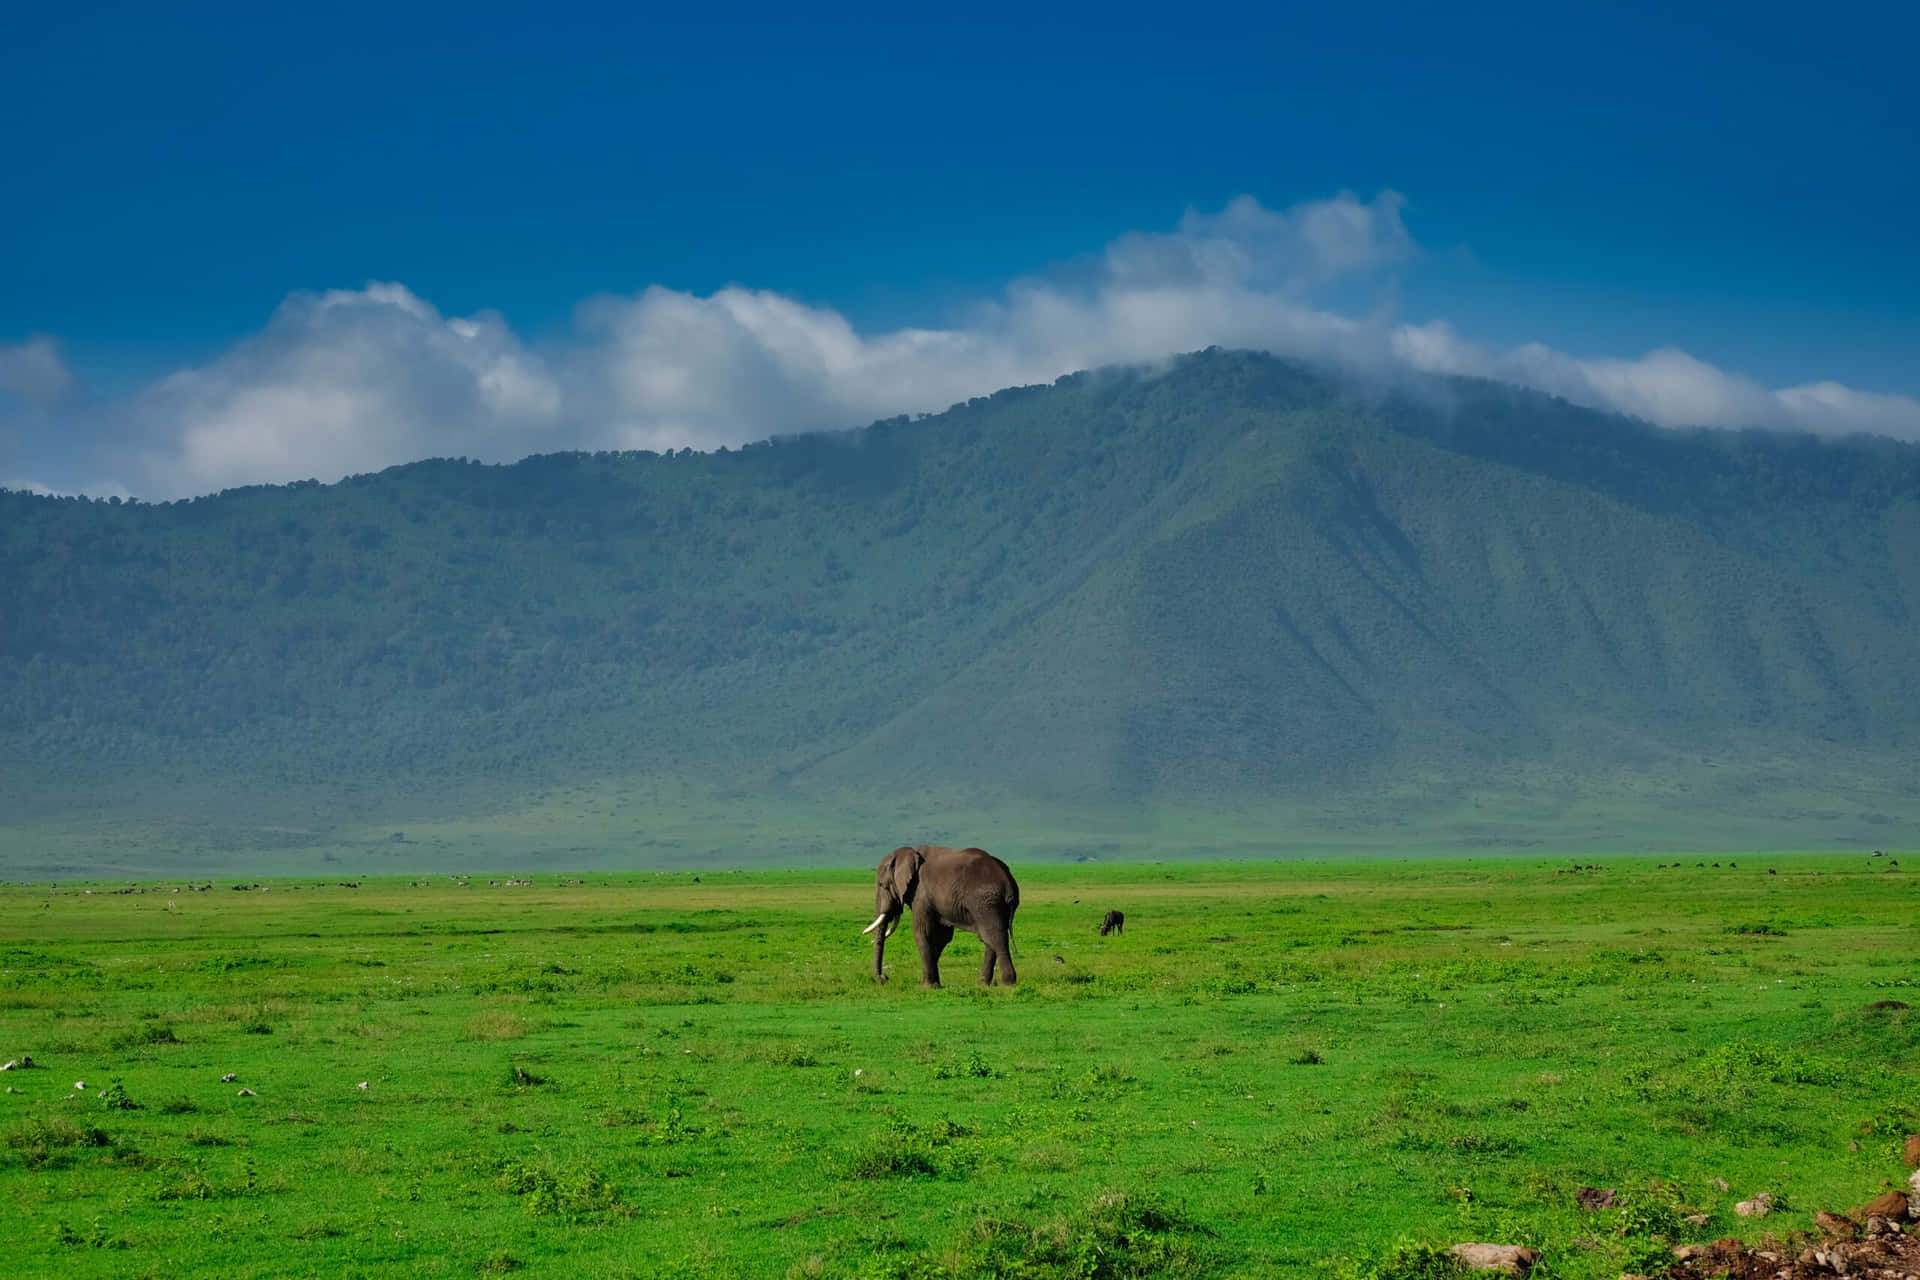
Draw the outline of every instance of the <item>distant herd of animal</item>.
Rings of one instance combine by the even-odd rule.
[[[862,933],[874,935],[873,979],[885,982],[883,963],[886,942],[905,911],[911,909],[923,983],[929,987],[940,987],[939,958],[957,929],[978,934],[985,952],[980,977],[982,983],[991,985],[997,972],[1006,986],[1018,981],[1011,949],[1012,921],[1020,901],[1018,885],[1006,863],[982,849],[924,845],[898,847],[881,860],[876,871],[876,916]],[[1123,933],[1124,913],[1109,909],[1099,925],[1100,936]]]

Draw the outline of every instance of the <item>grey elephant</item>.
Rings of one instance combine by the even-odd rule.
[[[875,981],[886,981],[882,964],[886,942],[904,910],[912,909],[914,937],[920,956],[924,986],[940,987],[938,959],[958,928],[978,934],[985,950],[980,981],[992,984],[997,963],[1004,985],[1016,984],[1017,976],[1011,952],[1011,930],[1020,892],[1008,865],[979,848],[957,849],[932,845],[898,847],[881,860],[876,873],[876,917],[863,933],[874,933],[873,965]]]

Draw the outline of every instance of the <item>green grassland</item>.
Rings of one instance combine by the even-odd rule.
[[[1270,1276],[1432,1274],[1421,1247],[1477,1238],[1541,1246],[1548,1277],[1615,1277],[1684,1240],[1807,1226],[1815,1209],[1855,1206],[1898,1175],[1897,1141],[1920,1124],[1920,1011],[1873,1006],[1915,996],[1920,973],[1920,873],[1853,854],[1605,858],[1600,868],[1531,856],[1464,860],[1022,866],[1018,988],[977,988],[978,942],[965,934],[948,953],[946,990],[919,989],[906,932],[893,941],[889,985],[867,979],[870,872],[780,871],[350,879],[0,887],[0,1060],[32,1054],[34,1067],[0,1073],[0,1251],[10,1275]],[[1767,1189],[1783,1207],[1763,1224],[1735,1219],[1732,1201]],[[1620,1189],[1624,1206],[1586,1214],[1572,1200],[1580,1185]],[[1107,907],[1128,913],[1123,936],[1096,936]]]

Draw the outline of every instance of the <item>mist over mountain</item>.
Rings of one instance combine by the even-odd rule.
[[[500,467],[436,459],[341,482],[253,488],[158,506],[0,492],[0,869],[32,874],[352,859],[355,865],[629,865],[866,859],[870,846],[944,834],[1048,856],[1369,848],[1902,846],[1920,815],[1920,447],[1883,440],[1656,428],[1501,384],[1461,379],[1372,387],[1274,356],[1209,350],[1149,371],[1101,371],[976,399],[937,415],[705,454],[560,454]]]

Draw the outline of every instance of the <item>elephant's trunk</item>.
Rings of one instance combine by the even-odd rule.
[[[864,932],[873,934],[873,973],[876,981],[885,981],[883,965],[884,953],[887,940],[898,924],[900,916],[883,911]]]

